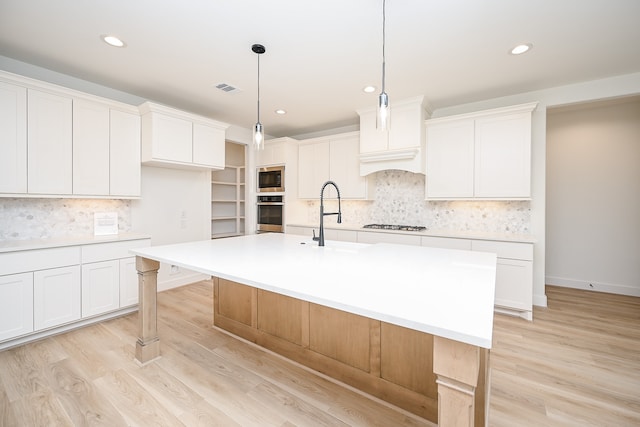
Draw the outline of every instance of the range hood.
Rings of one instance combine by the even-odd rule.
[[[376,111],[375,107],[364,109],[357,111],[360,116],[360,175],[364,176],[377,171],[395,169],[418,173],[425,173],[424,159],[425,141],[425,120],[430,117],[431,112],[423,96],[398,101],[391,104],[391,120],[390,129],[386,131],[378,131],[375,126],[375,119]]]

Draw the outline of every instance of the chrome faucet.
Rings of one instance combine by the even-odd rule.
[[[338,187],[335,182],[330,180],[325,182],[322,186],[320,194],[320,221],[319,236],[315,238],[315,232],[314,235],[313,240],[319,242],[319,246],[325,246],[324,241],[324,229],[323,220],[324,216],[331,215],[338,215],[337,223],[341,223],[341,206],[340,191]],[[338,212],[325,213],[324,211],[323,196],[325,188],[329,184],[333,185],[337,191],[338,205]]]

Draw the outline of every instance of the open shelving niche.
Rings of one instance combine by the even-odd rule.
[[[220,238],[241,235],[245,233],[245,180],[244,149],[243,145],[226,142],[226,160],[224,169],[211,171],[211,238]]]

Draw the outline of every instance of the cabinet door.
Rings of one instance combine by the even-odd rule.
[[[110,143],[109,162],[110,166],[109,179],[109,190],[111,195],[131,197],[140,196],[141,174],[141,160],[140,156],[141,140],[141,134],[140,115],[129,113],[111,109],[110,114]]]
[[[400,103],[392,106],[388,139],[388,150],[397,150],[411,148],[420,148],[423,138],[424,115],[421,106],[411,103],[404,104]]]
[[[532,311],[532,261],[527,261],[499,258],[497,258],[496,279],[495,304],[498,306],[519,310]]]
[[[192,122],[185,120],[157,113],[150,113],[152,122],[152,158],[187,163],[192,163]]]
[[[109,163],[109,145],[110,115],[108,106],[93,102],[75,99],[73,103],[73,194],[82,195],[109,195],[110,168]]]
[[[34,90],[28,90],[28,193],[65,195],[72,193],[72,99]]]
[[[322,185],[329,179],[329,150],[330,148],[329,141],[303,145],[299,146],[299,156],[298,193],[298,197],[302,199],[319,199]],[[325,190],[325,198],[335,197],[331,192]]]
[[[339,186],[342,198],[351,199],[365,199],[367,196],[367,178],[359,175],[359,137],[357,134],[346,138],[342,138],[330,141],[330,158],[329,162],[330,168],[329,177]]]
[[[120,268],[120,278],[119,282],[120,292],[120,307],[122,308],[138,304],[139,297],[138,286],[138,277],[136,267],[136,257],[130,257],[128,258],[119,260]]]
[[[38,271],[34,272],[34,331],[49,328],[80,319],[81,311],[80,265]]]
[[[225,131],[209,126],[197,123],[193,123],[193,163],[208,166],[212,168],[224,169],[225,165]]]
[[[359,153],[372,153],[388,150],[388,142],[389,136],[388,131],[380,131],[376,129],[376,110],[369,111],[360,113],[360,134]],[[390,120],[394,120],[393,115]],[[393,121],[391,126],[394,126]]]
[[[530,187],[531,165],[531,112],[476,119],[475,132],[476,136],[475,171],[475,196],[482,198],[527,198],[531,196]]]
[[[27,92],[25,88],[10,84],[0,82],[0,193],[11,193],[22,194],[27,193]]]
[[[119,260],[82,264],[82,317],[84,318],[100,314],[118,309],[120,305],[119,300]]]
[[[461,120],[427,125],[426,148],[426,198],[470,198],[474,196],[474,120]]]
[[[33,273],[24,273],[5,276],[0,276],[0,341],[8,339],[32,332],[33,332]]]

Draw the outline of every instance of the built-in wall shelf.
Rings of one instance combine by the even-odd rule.
[[[244,165],[244,146],[227,142],[226,149],[227,158],[225,169],[211,171],[211,238],[220,238],[241,235],[245,233],[245,175],[246,169]]]

